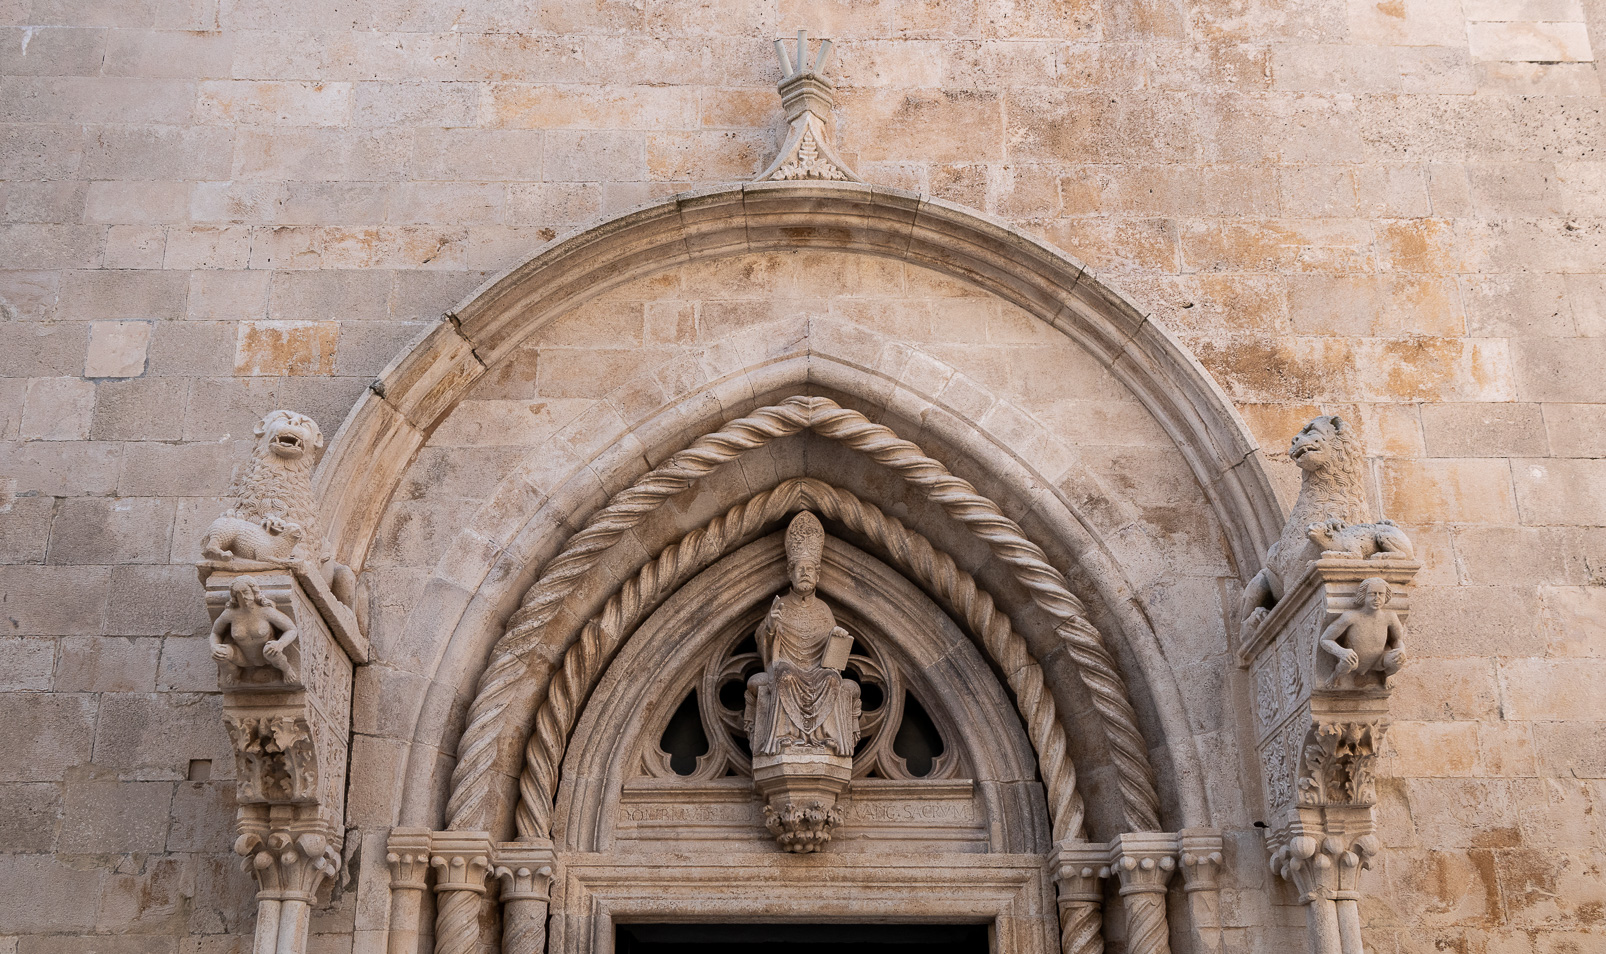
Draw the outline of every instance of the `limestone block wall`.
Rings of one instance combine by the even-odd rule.
[[[1600,0],[1082,0],[834,3],[361,0],[0,0],[0,691],[0,954],[79,951],[221,954],[249,949],[252,882],[229,852],[232,781],[193,559],[257,418],[280,405],[310,413],[330,436],[377,372],[453,303],[554,236],[658,196],[748,178],[769,162],[783,127],[770,39],[802,26],[835,40],[839,152],[868,181],[929,192],[1000,216],[1078,256],[1179,335],[1213,374],[1270,452],[1317,411],[1356,420],[1366,437],[1379,511],[1410,529],[1425,560],[1380,785],[1385,852],[1364,910],[1379,952],[1591,950],[1605,944],[1606,622],[1606,127],[1594,54],[1606,41]],[[382,774],[403,749],[404,708],[434,647],[407,612],[462,527],[486,506],[453,465],[497,458],[473,427],[503,428],[494,401],[546,404],[521,422],[533,440],[559,434],[596,381],[648,366],[646,352],[751,329],[765,301],[796,300],[799,257],[781,256],[782,277],[725,272],[618,295],[570,317],[505,370],[506,395],[478,395],[414,467],[426,508],[399,494],[371,559],[380,662],[359,677],[352,816],[359,828],[333,904],[313,923],[318,951],[382,950],[376,828],[393,822]],[[881,273],[811,313],[950,361],[933,391],[998,374],[977,417],[1005,445],[1047,432],[1098,473],[1158,553],[1142,598],[1174,652],[1207,661],[1229,650],[1221,606],[1234,578],[1185,474],[1154,474],[1141,456],[1086,436],[1121,429],[1150,438],[1126,401],[1083,370],[1042,369],[1037,337],[994,303],[932,306],[964,294]],[[1252,872],[1254,795],[1232,791],[1231,702],[1220,702],[1197,738],[1221,759],[1211,804]],[[1298,913],[1245,901],[1234,925],[1248,928]],[[1094,395],[1042,395],[1044,376]],[[1183,687],[1205,713],[1217,686]]]

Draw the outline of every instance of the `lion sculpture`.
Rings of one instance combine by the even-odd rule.
[[[356,580],[352,569],[335,561],[328,550],[317,517],[311,482],[315,451],[324,446],[320,427],[309,417],[287,410],[273,410],[253,429],[256,439],[248,466],[230,488],[231,506],[209,526],[201,544],[204,559],[220,562],[242,561],[286,565],[301,563],[318,570],[338,600],[355,608]]]
[[[1363,558],[1411,558],[1411,542],[1391,521],[1367,522],[1363,474],[1364,453],[1353,427],[1337,416],[1314,417],[1292,440],[1288,454],[1302,472],[1300,493],[1280,537],[1268,550],[1264,568],[1247,585],[1240,607],[1246,633],[1252,633],[1309,563],[1324,557]]]

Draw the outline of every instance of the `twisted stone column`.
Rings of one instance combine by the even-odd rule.
[[[448,831],[434,834],[431,839],[431,865],[437,869],[436,890],[438,901],[435,954],[476,954],[479,944],[479,920],[480,904],[486,892],[486,880],[491,868],[492,844],[489,833],[481,831]]]
[[[1070,841],[1060,843],[1050,860],[1058,891],[1058,905],[1061,929],[1061,954],[1102,954],[1104,947],[1102,932],[1103,879],[1109,877],[1108,848],[1103,844]]]
[[[1166,910],[1166,884],[1176,867],[1176,838],[1174,834],[1145,832],[1124,834],[1118,837],[1112,847],[1110,869],[1120,878],[1120,892],[1127,919],[1127,948],[1130,954],[1170,954],[1169,933]]]
[[[427,887],[427,877],[431,862],[430,844],[431,834],[430,829],[412,828],[397,828],[392,830],[387,845],[387,861],[391,875],[391,907],[387,948],[388,954],[417,954],[423,893]]]
[[[503,931],[502,954],[543,954],[546,946],[547,920],[554,859],[550,841],[522,842],[497,844],[495,875],[502,883]]]

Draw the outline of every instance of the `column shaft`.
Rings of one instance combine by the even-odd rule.
[[[546,948],[548,901],[541,899],[515,899],[504,902],[503,915],[504,936],[502,954],[544,954]]]
[[[1061,954],[1100,954],[1104,951],[1102,933],[1102,905],[1097,902],[1082,900],[1060,901],[1059,908],[1061,924]]]
[[[253,954],[278,954],[279,949],[280,918],[282,903],[279,899],[263,898],[258,900],[257,919],[253,945]]]
[[[278,935],[276,954],[303,954],[306,949],[310,924],[310,904],[307,900],[293,899],[285,899],[280,904]]]
[[[1363,946],[1361,936],[1362,923],[1360,918],[1358,900],[1353,898],[1342,898],[1335,901],[1340,942],[1342,954],[1363,954]]]
[[[1336,902],[1327,897],[1317,897],[1306,903],[1307,922],[1312,946],[1312,954],[1342,954],[1341,936]]]

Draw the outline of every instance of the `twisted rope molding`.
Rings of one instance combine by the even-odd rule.
[[[1021,636],[978,583],[924,537],[852,493],[811,478],[792,478],[739,504],[669,546],[610,597],[602,610],[587,622],[579,639],[566,651],[539,712],[527,746],[517,817],[519,837],[547,837],[563,758],[581,707],[630,633],[642,619],[679,586],[765,527],[794,511],[810,508],[864,535],[961,619],[1006,676],[1035,751],[1047,795],[1055,839],[1083,838],[1085,813],[1063,727],[1040,668]]]
[[[493,823],[494,765],[502,735],[519,726],[504,726],[504,713],[519,695],[519,682],[531,669],[524,659],[561,611],[563,603],[620,537],[700,477],[751,450],[808,428],[863,453],[902,476],[983,540],[1048,614],[1059,621],[1055,631],[1064,641],[1107,732],[1129,826],[1135,830],[1158,830],[1158,800],[1145,746],[1123,680],[1098,632],[1085,618],[1083,606],[1042,551],[990,500],[893,431],[821,396],[793,396],[705,435],[617,495],[572,538],[528,592],[495,648],[468,714],[446,813],[450,829],[472,829]]]
[[[1061,903],[1059,907],[1061,926],[1061,954],[1102,954],[1104,947],[1102,924],[1102,910],[1097,902],[1076,902],[1069,904]]]

